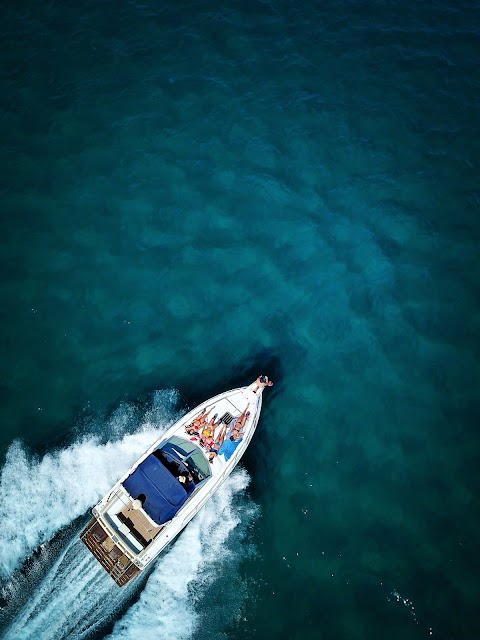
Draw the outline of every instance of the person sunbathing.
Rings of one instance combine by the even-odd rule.
[[[212,434],[208,436],[204,436],[200,438],[200,445],[206,449],[209,452],[214,445],[215,443],[214,435]]]
[[[205,407],[200,413],[193,421],[191,424],[185,427],[186,432],[190,435],[199,434],[207,420],[209,414],[214,407],[211,407],[207,412]]]
[[[236,428],[242,436],[244,435],[245,425],[250,416],[250,411],[248,411],[249,404],[248,402],[247,406],[240,416],[232,421],[229,426],[230,426],[229,431],[228,429],[226,438],[230,437],[230,436],[234,428]]]
[[[210,449],[209,461],[211,464],[217,455],[223,455],[226,462],[230,459],[243,438],[239,430],[235,427],[232,428],[231,435],[226,439],[227,425],[225,425],[220,432],[218,439]]]
[[[217,415],[217,412],[203,428],[201,432],[201,437],[208,437],[213,436],[214,432],[219,423],[217,420],[218,413]]]
[[[204,408],[194,419],[190,424],[185,427],[186,432],[192,434],[189,432],[197,432],[198,430],[201,426],[206,415],[206,408]]]

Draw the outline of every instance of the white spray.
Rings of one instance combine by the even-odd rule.
[[[6,499],[0,509],[3,525],[0,532],[0,567],[4,576],[8,576],[39,544],[50,539],[59,530],[87,511],[114,483],[118,478],[169,425],[152,419],[151,411],[138,432],[102,445],[93,435],[63,450],[48,454],[41,460],[29,458],[19,443],[11,445],[0,481],[0,490]],[[248,485],[248,475],[240,468],[227,481],[208,504],[194,519],[169,551],[160,557],[139,599],[115,625],[111,638],[131,639],[151,636],[154,628],[156,638],[171,638],[174,632],[178,640],[190,637],[199,623],[191,591],[193,583],[212,581],[222,564],[228,563],[230,557],[222,544],[239,521],[231,501]],[[40,583],[33,586],[28,602],[18,614],[4,636],[5,640],[84,638],[113,619],[132,596],[138,586],[136,581],[122,589],[118,588],[75,535]],[[253,518],[253,509],[242,516]]]

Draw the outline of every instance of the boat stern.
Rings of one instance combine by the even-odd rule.
[[[122,587],[139,573],[141,569],[133,563],[116,543],[115,536],[110,537],[94,515],[80,535],[81,540],[118,586]]]

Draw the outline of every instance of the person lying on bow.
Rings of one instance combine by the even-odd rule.
[[[236,428],[241,435],[244,436],[245,425],[250,416],[250,411],[248,411],[249,403],[248,403],[246,408],[239,417],[233,420],[232,421],[229,426],[226,437],[229,438],[234,428]]]
[[[213,405],[207,412],[205,407],[192,422],[191,424],[185,427],[186,432],[190,435],[198,435],[204,426],[207,422],[208,416],[214,407]]]
[[[217,455],[223,455],[226,461],[229,460],[242,440],[242,436],[239,430],[234,426],[231,431],[231,435],[226,439],[227,425],[224,425],[221,430],[218,439],[210,449],[209,462],[213,462],[213,461]]]

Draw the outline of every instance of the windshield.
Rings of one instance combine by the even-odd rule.
[[[207,461],[197,445],[189,441],[173,435],[161,448],[161,450],[174,456],[182,461],[192,475],[196,483],[200,482],[211,475],[210,469]]]

